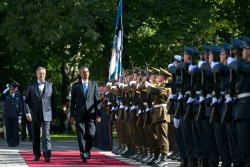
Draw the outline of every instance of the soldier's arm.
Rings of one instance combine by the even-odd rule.
[[[147,92],[148,93],[154,95],[159,95],[161,93],[161,89],[158,85],[154,84],[152,84],[146,88]]]
[[[250,74],[250,64],[248,64],[242,59],[243,60],[239,60],[237,63],[237,68],[239,73],[244,74],[249,76]]]

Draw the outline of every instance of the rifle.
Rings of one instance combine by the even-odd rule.
[[[206,119],[205,104],[206,106],[205,101],[205,99],[207,95],[206,84],[207,79],[206,78],[206,70],[202,69],[201,71],[202,81],[202,86],[201,95],[204,99],[199,103],[199,107],[197,116],[196,120],[204,120]],[[203,55],[205,52],[205,48],[203,47],[204,43],[203,36],[201,40],[202,41],[202,45]]]
[[[233,101],[232,101],[235,96],[236,96],[236,91],[235,93],[236,87],[235,77],[235,73],[234,69],[230,69],[230,83],[229,96],[231,99],[232,100],[227,103],[226,102],[226,107],[222,116],[222,118],[221,122],[224,123],[230,123],[232,120],[232,109]],[[234,57],[233,50],[234,44],[234,40],[232,40],[230,55],[230,57]],[[232,29],[232,39],[234,39],[234,33]]]
[[[143,115],[140,113],[137,121],[136,124],[137,127],[143,127],[144,123]],[[139,105],[139,110],[142,112],[143,110],[143,95],[142,88],[140,91],[140,95],[139,100],[140,98]],[[142,84],[141,73],[141,68],[139,67],[140,76],[139,80],[139,84]]]
[[[120,108],[120,111],[119,120],[124,120],[125,116],[124,115],[124,108]],[[121,97],[122,101],[122,105],[125,105],[126,101],[125,97],[125,93],[122,87],[122,99]],[[124,85],[125,83],[125,74],[124,69],[122,69],[122,74],[123,78],[122,79]]]
[[[180,90],[181,94],[180,94],[178,98],[178,103],[177,108],[175,114],[176,117],[183,116],[184,112],[183,109],[183,99],[185,94],[185,90],[184,89],[186,77],[185,74],[185,70],[183,69],[181,69],[181,83]],[[184,47],[182,42],[181,47],[182,45],[182,62],[184,62],[184,49],[183,51]],[[181,96],[183,97],[179,98]]]
[[[116,95],[113,94],[113,99],[112,102],[113,100],[112,106],[114,107],[114,111],[113,109],[110,119],[110,123],[111,122],[115,121],[115,117],[116,111],[115,112],[116,104]]]
[[[175,102],[174,99],[170,99],[169,104],[168,110],[167,114],[173,114],[175,113],[174,106],[175,103],[173,102]],[[176,77],[174,72],[171,77],[171,90],[173,95],[176,94],[175,81]],[[173,53],[172,42],[171,43],[172,58],[171,62],[173,63],[174,61],[174,57]]]
[[[130,122],[132,123],[136,123],[137,121],[136,109],[134,109],[131,111],[132,113]],[[133,88],[132,91],[132,95],[133,101],[132,102],[132,106],[135,106],[136,92],[135,88]],[[135,77],[134,79],[134,68],[132,64],[132,66],[133,70],[132,68],[133,74],[132,79],[134,82]]]
[[[215,72],[214,75],[214,89],[215,97],[213,97],[217,99],[213,104],[212,113],[210,119],[210,123],[213,123],[220,122],[220,118],[219,107],[218,100],[220,98],[220,94],[219,81],[219,76],[218,72]],[[218,62],[217,57],[215,55],[215,43],[214,34],[213,37],[213,61]]]
[[[143,124],[147,125],[151,125],[151,122],[150,111],[147,111],[146,114],[145,123]],[[151,95],[149,94],[147,94],[147,98],[148,108],[150,109],[152,106],[152,102]],[[146,76],[148,83],[149,81],[148,66],[146,62]]]
[[[190,120],[193,120],[194,116],[193,108],[193,104],[191,101],[189,104],[188,102],[187,112],[186,110],[185,118],[183,119],[188,120],[186,119]],[[195,87],[195,76],[193,75],[191,75],[191,82],[190,93],[190,97],[194,99],[196,94],[194,87]],[[195,65],[194,49],[193,41],[192,42],[192,54],[191,59],[192,65]]]

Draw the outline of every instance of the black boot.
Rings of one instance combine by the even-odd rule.
[[[177,152],[172,152],[172,154],[171,154],[166,158],[170,159],[175,160],[174,157],[176,156]]]
[[[128,146],[124,146],[123,148],[119,153],[119,155],[123,155],[124,154],[128,151],[129,147]]]
[[[188,167],[197,167],[198,166],[197,161],[197,159],[189,159],[188,162]]]
[[[198,159],[198,167],[208,167],[208,159]]]
[[[140,148],[139,151],[139,153],[135,160],[137,161],[141,161],[141,160],[145,153],[145,150],[142,148]]]
[[[134,151],[130,146],[127,151],[123,154],[122,155],[122,156],[127,157],[133,154]]]
[[[215,162],[211,163],[210,161],[209,166],[210,167],[218,167],[219,163],[220,162]]]
[[[159,162],[151,164],[154,166],[161,167],[168,165],[166,164],[168,164],[167,155],[168,154],[162,154],[161,159]]]
[[[181,163],[179,167],[188,167],[188,163],[187,159],[181,159]]]
[[[139,153],[139,149],[137,147],[135,150],[134,148],[134,153],[130,155],[132,156],[129,156],[129,158],[134,159]]]
[[[153,160],[155,156],[155,153],[154,152],[150,152],[149,150],[150,154],[149,157],[146,159],[141,161],[141,163],[145,163],[149,162]]]
[[[147,165],[150,165],[160,162],[162,154],[161,153],[159,154],[160,153],[155,153],[156,156],[155,157],[152,161],[148,162],[147,161]]]
[[[121,145],[115,150],[111,152],[117,155],[119,155],[119,153],[123,148],[123,146]]]
[[[142,163],[147,160],[150,156],[150,151],[149,150],[145,150],[144,156],[141,158],[140,162],[142,162]]]

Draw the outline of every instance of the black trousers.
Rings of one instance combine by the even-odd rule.
[[[250,135],[250,120],[248,119],[244,119],[246,120],[237,120],[236,122],[237,128],[238,140],[240,152],[240,156],[242,164],[239,166],[246,167],[250,167],[250,141],[249,143]]]
[[[211,117],[206,117],[206,120],[203,121],[203,125],[205,140],[205,144],[207,148],[209,161],[211,163],[218,163],[219,161],[219,155],[220,157],[219,153],[216,140],[215,135],[214,129],[214,125],[213,124],[209,122],[210,118]]]
[[[25,140],[26,140],[27,136],[26,127],[27,127],[30,139],[31,140],[32,140],[32,136],[31,123],[32,122],[28,121],[26,117],[22,117],[22,123],[21,121],[22,129],[22,139]]]
[[[41,156],[40,143],[40,127],[42,127],[42,149],[44,158],[50,158],[51,156],[51,150],[50,133],[50,123],[52,122],[48,121],[41,122],[39,121],[32,121],[32,125],[33,143],[33,154],[40,157]]]
[[[95,125],[95,120],[89,118],[87,114],[85,114],[79,122],[76,122],[76,126],[78,142],[80,151],[81,152],[81,156],[84,155],[84,156],[87,154],[83,154],[91,150],[93,142],[95,135],[96,130]]]
[[[18,143],[18,138],[17,140],[18,134],[18,120],[17,118],[13,118],[5,117],[4,120],[5,120],[6,136],[7,143],[11,145],[17,145]]]
[[[186,150],[183,140],[184,136],[183,138],[182,128],[183,130],[183,117],[181,117],[180,120],[180,124],[178,128],[174,128],[175,133],[175,137],[179,153],[181,159],[185,159],[187,158],[186,154]]]

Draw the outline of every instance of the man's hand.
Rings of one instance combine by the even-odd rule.
[[[102,117],[98,116],[96,118],[96,123],[97,123],[101,122],[101,118]]]
[[[26,115],[26,117],[28,121],[32,121],[32,118],[30,113]]]
[[[56,123],[56,119],[52,119],[52,125],[55,125]]]
[[[74,126],[75,124],[75,117],[71,117],[71,122]]]

